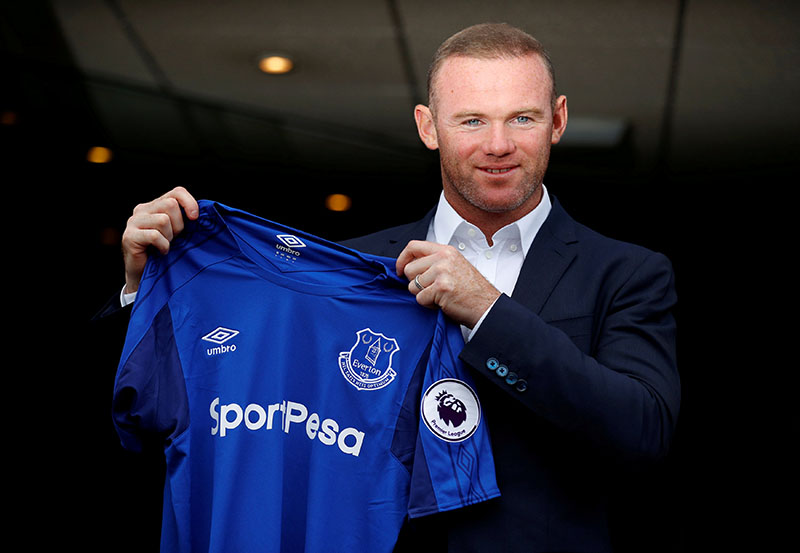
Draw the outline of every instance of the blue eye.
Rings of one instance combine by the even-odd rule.
[[[475,118],[465,121],[465,123],[466,125],[471,126],[477,126],[480,122],[480,120]]]
[[[530,117],[526,116],[518,116],[517,115],[516,120],[518,123],[527,123],[531,121]]]

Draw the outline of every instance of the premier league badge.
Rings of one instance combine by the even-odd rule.
[[[429,430],[437,437],[448,442],[461,442],[472,436],[479,426],[481,417],[481,407],[477,396],[472,388],[464,382],[456,379],[449,378],[437,381],[430,386],[423,395],[421,406],[422,417]]]
[[[392,368],[392,357],[400,349],[396,340],[367,328],[356,332],[356,341],[352,348],[345,352],[340,352],[338,360],[340,370],[349,383],[360,390],[375,390],[383,388],[394,380],[396,373]]]

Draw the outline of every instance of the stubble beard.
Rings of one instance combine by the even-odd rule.
[[[440,151],[441,166],[443,182],[447,186],[467,203],[474,208],[486,213],[500,214],[512,212],[524,206],[538,191],[542,184],[544,175],[549,159],[549,151],[543,152],[536,161],[535,169],[522,176],[523,180],[515,186],[515,193],[509,200],[499,203],[490,202],[486,195],[482,193],[480,184],[470,176],[461,174],[457,163],[453,163],[452,158]]]

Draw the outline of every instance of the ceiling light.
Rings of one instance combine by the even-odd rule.
[[[294,65],[290,58],[280,55],[267,55],[261,57],[258,63],[259,69],[265,73],[272,74],[284,74],[289,72],[293,69]]]
[[[112,157],[112,153],[110,149],[103,147],[93,147],[88,150],[87,156],[87,160],[92,163],[106,163],[110,161]]]
[[[349,210],[352,204],[352,200],[349,196],[342,194],[332,194],[326,197],[325,204],[327,208],[332,211],[341,212]]]

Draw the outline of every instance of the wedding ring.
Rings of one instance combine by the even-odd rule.
[[[415,284],[420,291],[422,291],[424,288],[419,281],[419,275],[417,275],[416,277],[415,275],[414,282]]]

